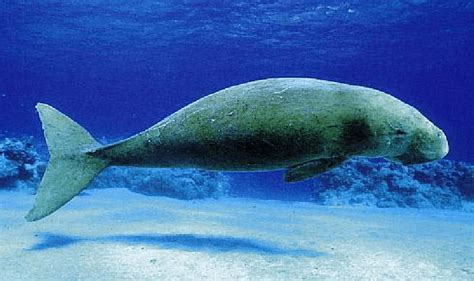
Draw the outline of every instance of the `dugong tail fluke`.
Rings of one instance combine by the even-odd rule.
[[[85,129],[69,118],[49,105],[38,103],[36,107],[40,117],[46,141],[49,149],[50,159],[44,175],[38,189],[34,206],[24,218],[28,221],[35,221],[47,216],[55,211],[65,204],[87,187],[92,180],[96,176],[105,168],[109,165],[107,160],[96,158],[85,153],[88,151],[101,146]]]

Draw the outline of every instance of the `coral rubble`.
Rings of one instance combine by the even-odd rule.
[[[160,195],[183,199],[216,198],[221,197],[226,195],[230,187],[229,178],[221,173],[194,169],[167,169],[145,168],[117,167],[111,167],[102,173],[92,184],[90,188],[99,188],[116,187],[127,188],[132,191],[148,195]]]
[[[467,163],[445,160],[413,166],[404,166],[378,159],[374,160],[360,158],[347,161],[344,165],[320,176],[316,182],[313,197],[313,201],[326,205],[364,205],[382,207],[403,207],[426,208],[459,209],[463,208],[463,202],[474,200],[474,166]]]
[[[0,139],[0,189],[11,189],[15,188],[33,191],[34,187],[38,184],[45,167],[45,163],[40,158],[33,144],[33,139],[30,137],[25,137],[23,138],[8,138]]]

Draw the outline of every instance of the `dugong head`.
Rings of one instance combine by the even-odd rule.
[[[413,164],[429,162],[441,159],[448,154],[449,148],[447,138],[443,131],[433,125],[429,128],[415,132],[411,137],[411,140],[404,154],[389,158],[390,159],[403,164]]]
[[[441,159],[447,155],[449,151],[449,147],[447,138],[444,132],[436,126],[419,112],[415,109],[410,107],[411,110],[407,111],[408,115],[402,116],[399,124],[402,124],[403,129],[397,129],[394,134],[403,139],[403,149],[395,149],[396,153],[388,159],[407,165],[408,164],[415,164],[429,162]]]

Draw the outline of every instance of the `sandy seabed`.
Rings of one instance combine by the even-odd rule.
[[[243,280],[464,280],[474,280],[474,213],[451,211],[403,209],[382,209],[362,207],[325,207],[309,203],[270,201],[242,198],[211,200],[183,201],[160,197],[148,197],[123,189],[88,190],[86,196],[80,196],[51,216],[35,223],[26,223],[23,218],[33,202],[33,196],[17,192],[0,192],[0,280]]]

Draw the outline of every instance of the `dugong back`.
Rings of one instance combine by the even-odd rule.
[[[193,167],[222,170],[251,170],[284,168],[317,158],[346,153],[344,141],[338,141],[344,126],[350,125],[356,117],[353,113],[360,114],[367,109],[369,95],[372,101],[378,92],[367,88],[313,79],[293,78],[281,78],[256,81],[228,88],[205,97],[189,105],[173,114],[148,130],[122,144],[122,151],[116,161],[123,165],[136,164],[169,167]]]

